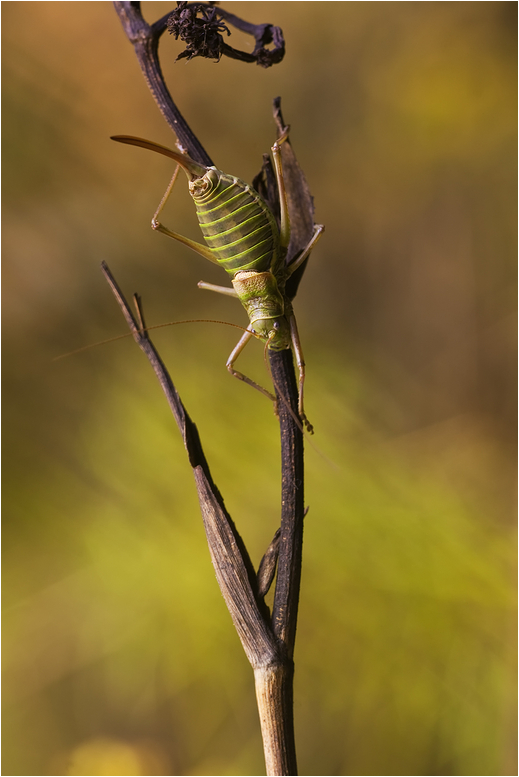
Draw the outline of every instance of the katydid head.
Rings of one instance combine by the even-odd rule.
[[[148,149],[169,157],[179,164],[185,172],[189,180],[192,181],[203,178],[208,170],[212,169],[198,163],[185,154],[182,154],[154,142],[138,137],[122,135],[117,135],[110,138],[115,141]]]
[[[251,321],[251,330],[253,334],[265,343],[267,348],[274,351],[280,351],[291,347],[291,336],[289,324],[284,316],[258,319]]]

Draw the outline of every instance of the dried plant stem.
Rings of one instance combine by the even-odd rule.
[[[292,707],[293,681],[293,666],[291,662],[284,662],[279,664],[257,668],[254,673],[255,677],[256,695],[263,741],[267,775],[297,775],[297,768],[294,735]]]
[[[301,570],[304,507],[303,498],[304,469],[303,454],[303,436],[297,422],[297,390],[292,351],[268,352],[278,402],[281,442],[282,496],[281,525],[261,564],[258,580],[244,543],[224,505],[222,497],[212,479],[196,428],[186,411],[162,361],[146,332],[139,300],[136,300],[138,316],[136,320],[108,268],[104,264],[103,271],[121,308],[135,340],[152,365],[180,429],[193,471],[211,557],[221,591],[246,654],[254,671],[257,699],[268,775],[297,775],[293,719],[293,659]],[[158,57],[158,42],[167,25],[167,14],[151,26],[144,21],[138,2],[114,2],[115,7],[128,38],[132,43],[147,83],[158,106],[182,146],[196,162],[208,166],[213,164],[209,156],[178,110],[164,81]],[[290,145],[288,141],[281,146],[286,180],[289,212],[292,228],[287,261],[292,261],[308,242],[313,230],[313,207],[311,197]],[[228,22],[253,35],[257,41],[253,60],[265,66],[281,60],[284,50],[283,32],[271,25],[252,25],[227,12],[218,10]],[[272,581],[278,555],[277,574],[272,619],[262,598]],[[292,300],[304,268],[303,264],[294,275],[289,296]],[[280,135],[284,126],[278,99],[274,112]],[[237,51],[224,46],[221,54],[236,57]],[[275,52],[264,48],[271,40],[275,41]],[[262,171],[268,179],[268,165]],[[241,59],[252,61],[249,54]],[[276,202],[269,202],[274,212]]]

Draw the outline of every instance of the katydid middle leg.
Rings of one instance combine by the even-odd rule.
[[[323,225],[315,224],[313,235],[305,248],[299,256],[288,265],[287,270],[286,277],[289,278],[301,265],[309,255],[322,235],[325,229]]]
[[[304,411],[304,398],[305,364],[300,341],[295,317],[292,312],[289,318],[289,323],[290,327],[293,351],[295,355],[298,368],[299,377],[298,392],[298,412],[302,422],[306,427],[309,433],[313,435],[313,427],[308,420]]]
[[[221,286],[200,281],[197,285],[199,288],[213,291],[221,294],[238,298],[238,295],[234,288]]]

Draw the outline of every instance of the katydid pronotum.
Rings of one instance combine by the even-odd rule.
[[[253,387],[275,402],[276,398],[273,394],[234,368],[235,360],[252,337],[258,337],[270,350],[279,351],[292,347],[299,371],[299,415],[309,432],[313,430],[305,415],[303,397],[305,374],[305,366],[292,304],[285,292],[286,281],[307,257],[324,230],[323,225],[315,225],[313,235],[305,249],[289,266],[285,264],[290,235],[290,223],[281,160],[280,146],[288,137],[288,127],[271,148],[279,194],[281,223],[279,227],[273,214],[263,198],[248,184],[215,168],[199,164],[186,155],[144,139],[121,135],[111,137],[116,141],[149,149],[171,158],[177,163],[176,170],[152,220],[153,228],[189,247],[203,257],[223,267],[231,277],[232,288],[200,282],[198,287],[238,298],[249,316],[249,325],[227,360],[227,368],[231,374]],[[185,171],[189,182],[189,191],[196,205],[196,213],[202,233],[207,245],[203,245],[170,230],[157,220],[173,187],[180,166]]]

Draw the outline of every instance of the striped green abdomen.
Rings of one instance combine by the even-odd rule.
[[[215,185],[199,193],[192,184],[190,190],[196,205],[196,211],[202,233],[206,242],[223,268],[233,277],[239,270],[252,270],[262,272],[270,270],[279,252],[279,231],[275,220],[267,205],[253,189],[240,180],[215,170],[216,176],[210,176]]]

